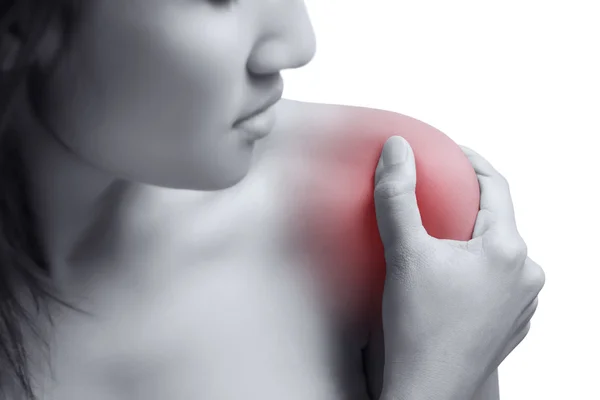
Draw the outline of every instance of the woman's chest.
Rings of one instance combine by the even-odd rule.
[[[256,398],[267,399],[366,399],[361,352],[368,334],[365,328],[351,324],[335,311],[314,280],[303,260],[273,249],[277,234],[265,220],[261,229],[251,234],[249,225],[241,228],[236,241],[229,243],[228,251],[188,264],[175,262],[157,272],[151,270],[141,283],[136,284],[134,275],[112,275],[90,289],[90,295],[82,307],[88,314],[65,310],[56,317],[50,340],[50,368],[39,369],[40,392],[49,400],[93,399],[104,400],[163,399],[184,400]]]
[[[48,338],[50,356],[35,360],[40,397],[49,400],[135,400],[271,399],[308,400],[367,399],[362,354],[368,335],[368,327],[350,322],[340,306],[344,302],[329,295],[302,246],[295,238],[287,217],[291,207],[272,173],[278,163],[262,162],[240,186],[198,208],[193,198],[167,195],[156,203],[161,211],[143,210],[142,215],[160,215],[145,241],[127,246],[114,246],[109,235],[87,254],[95,256],[92,264],[80,265],[72,280],[86,301],[77,303],[86,313],[62,309],[55,319]]]

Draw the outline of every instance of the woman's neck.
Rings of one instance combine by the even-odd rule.
[[[171,189],[137,183],[121,179],[90,164],[63,145],[60,140],[41,124],[32,109],[23,89],[17,98],[14,116],[14,126],[28,179],[29,201],[37,221],[37,229],[54,284],[61,294],[67,297],[87,292],[90,284],[99,276],[115,273],[115,268],[120,268],[119,275],[126,274],[141,284],[147,277],[147,271],[139,270],[134,261],[130,267],[122,265],[114,259],[141,259],[151,253],[156,254],[176,252],[184,253],[189,243],[178,243],[165,232],[174,228],[175,220],[183,218],[188,225],[202,221],[202,233],[194,236],[193,248],[211,248],[220,238],[217,220],[233,215],[232,209],[239,209],[239,192],[245,189],[243,184],[226,190],[209,192]]]
[[[57,266],[63,265],[81,233],[93,222],[100,200],[107,189],[116,184],[118,180],[86,163],[71,152],[47,129],[40,123],[33,110],[26,94],[28,88],[24,84],[15,99],[12,128],[17,137],[20,151],[28,180],[28,188],[29,202],[36,220],[43,250],[50,265],[52,278],[58,283],[68,274]]]

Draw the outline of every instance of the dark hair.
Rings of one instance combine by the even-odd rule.
[[[35,69],[35,52],[51,20],[60,15],[62,21],[74,4],[74,0],[0,0],[0,42],[3,48],[10,36],[18,39],[19,46],[14,63],[0,71],[0,399],[15,397],[14,389],[27,400],[34,400],[35,396],[29,372],[28,355],[25,343],[25,335],[32,332],[37,339],[34,320],[26,304],[35,304],[35,311],[51,318],[47,306],[49,300],[56,300],[63,304],[54,293],[47,273],[48,269],[37,234],[36,222],[28,201],[26,177],[15,139],[16,133],[9,126],[11,107],[17,91],[29,78]],[[7,55],[0,53],[0,63],[5,65]]]

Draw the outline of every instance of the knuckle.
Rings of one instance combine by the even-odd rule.
[[[376,197],[387,200],[388,199],[397,197],[401,193],[396,182],[390,182],[390,180],[386,180],[382,179],[375,186],[374,193]]]
[[[529,333],[531,328],[531,322],[527,322],[521,331],[521,333],[520,335],[522,339],[521,340],[525,338]]]
[[[496,169],[493,166],[489,165],[489,173],[488,175],[491,181],[500,186],[504,187],[504,189],[508,189],[509,187],[509,183],[506,177],[502,174]]]
[[[386,200],[400,198],[410,195],[413,192],[411,186],[406,183],[396,179],[392,179],[389,177],[384,177],[379,180],[375,186],[374,191],[375,196],[381,199]]]
[[[529,259],[525,266],[527,275],[527,285],[537,294],[542,290],[545,284],[545,273],[541,266]]]
[[[507,238],[506,236],[494,238],[488,246],[488,250],[503,263],[513,265],[522,266],[527,258],[528,252],[527,246],[523,239],[518,235],[513,235]]]
[[[536,311],[538,307],[539,303],[539,298],[536,296],[532,303],[531,308],[531,314],[533,315]]]
[[[496,172],[496,178],[498,182],[506,191],[510,191],[510,184],[506,177],[498,172]]]
[[[509,353],[513,351],[521,344],[528,334],[530,330],[531,326],[531,322],[526,322],[528,323],[524,324],[522,328],[516,332],[512,338]]]
[[[508,255],[510,259],[514,261],[523,263],[526,259],[528,254],[528,248],[525,242],[520,238],[513,241],[515,242],[510,242],[508,249]]]
[[[540,267],[538,266],[539,273],[538,284],[538,292],[539,292],[544,288],[546,280],[546,276],[544,270]]]

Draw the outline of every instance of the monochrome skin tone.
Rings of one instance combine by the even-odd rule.
[[[302,0],[183,1],[179,0],[88,0],[81,8],[67,44],[59,17],[53,19],[35,53],[38,67],[32,79],[16,91],[10,125],[19,134],[17,142],[27,176],[29,194],[52,283],[62,299],[75,309],[50,302],[51,325],[43,315],[34,320],[42,341],[31,333],[26,338],[35,395],[48,400],[218,399],[363,400],[379,398],[383,371],[382,343],[366,363],[374,326],[347,318],[331,298],[322,295],[298,244],[290,240],[290,205],[282,194],[295,143],[330,129],[352,109],[280,100],[283,89],[282,71],[307,65],[316,53],[316,39]],[[474,399],[498,399],[497,377],[494,373]],[[310,134],[303,131],[304,122],[310,120]]]

